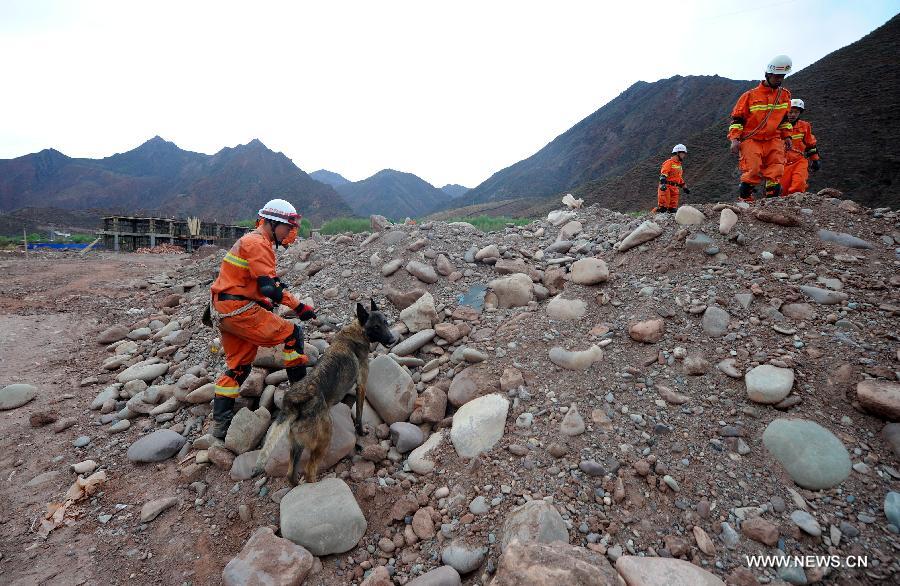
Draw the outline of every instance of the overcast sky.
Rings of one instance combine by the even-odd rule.
[[[75,1],[0,0],[0,158],[11,158],[52,146],[70,156],[98,158],[129,150],[157,134],[187,150],[210,153],[257,138],[286,155],[307,173],[323,167],[358,181],[386,167],[413,173],[436,185],[459,182],[472,188],[495,172],[530,155],[638,80],[653,81],[679,74],[716,74],[737,79],[759,79],[768,60],[780,52],[792,56],[796,71],[865,35],[900,11],[900,0],[862,1],[783,0],[669,0],[664,2],[472,1],[248,2],[152,1],[79,2]]]

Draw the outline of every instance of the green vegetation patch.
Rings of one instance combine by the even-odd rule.
[[[326,235],[330,235],[347,232],[358,233],[369,231],[371,229],[369,219],[365,218],[342,217],[325,221],[320,230],[321,234]]]

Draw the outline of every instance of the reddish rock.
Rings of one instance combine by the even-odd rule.
[[[900,383],[889,381],[873,379],[868,379],[858,383],[856,388],[858,400],[865,410],[889,421],[900,421]]]
[[[741,532],[749,538],[769,546],[774,546],[778,543],[779,531],[776,525],[759,517],[755,517],[742,522],[741,527]]]
[[[413,516],[412,524],[412,528],[416,536],[422,540],[427,540],[433,538],[435,534],[435,526],[431,514],[433,509],[431,507],[427,507],[418,510]]]
[[[229,586],[264,585],[269,586],[295,586],[302,584],[313,565],[315,559],[310,552],[289,540],[275,536],[271,528],[263,526],[254,532],[239,554],[226,564],[222,574],[224,585]]]
[[[583,548],[559,542],[551,544],[532,542],[524,543],[517,540],[509,544],[499,560],[496,576],[491,583],[492,586],[617,586],[621,583],[617,573],[603,556]]]
[[[648,343],[654,343],[661,340],[665,332],[665,323],[663,319],[659,318],[639,322],[632,324],[629,329],[629,334],[632,339],[639,342]]]

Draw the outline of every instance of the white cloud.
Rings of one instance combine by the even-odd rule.
[[[788,52],[800,68],[871,31],[894,13],[896,2],[821,2],[789,0],[750,6],[739,1],[597,2],[274,2],[240,3],[218,2],[15,2],[0,3],[0,55],[4,55],[3,90],[0,94],[0,157],[12,157],[52,146],[71,156],[100,157],[127,150],[157,133],[186,149],[209,153],[258,137],[271,148],[283,152],[307,172],[325,167],[357,181],[387,167],[415,173],[437,185],[453,182],[474,186],[492,173],[527,156],[639,79],[650,81],[678,74],[718,74],[735,78],[756,78],[771,55]]]

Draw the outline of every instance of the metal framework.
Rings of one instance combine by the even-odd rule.
[[[103,227],[95,233],[101,238],[106,249],[118,252],[132,252],[140,248],[153,247],[164,242],[183,247],[189,252],[204,244],[214,244],[227,247],[252,228],[208,222],[202,222],[197,218],[177,219],[154,217],[117,216],[104,216]]]

